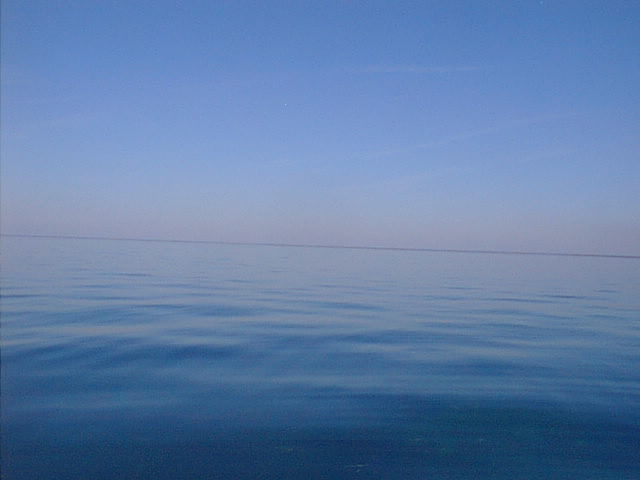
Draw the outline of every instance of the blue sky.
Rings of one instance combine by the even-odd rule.
[[[516,0],[494,1],[326,1],[3,0],[2,5],[2,233],[49,234],[229,241],[640,254],[640,3],[629,1]]]

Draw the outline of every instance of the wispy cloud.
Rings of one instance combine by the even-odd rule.
[[[376,65],[374,66],[370,66],[360,69],[364,72],[381,73],[404,73],[427,74],[455,73],[470,72],[481,70],[482,67],[474,65],[464,65],[460,66],[444,65],[427,66],[419,65]]]
[[[425,143],[415,144],[389,149],[365,153],[363,156],[369,158],[376,158],[425,149],[466,140],[487,135],[497,134],[510,129],[557,120],[574,117],[578,115],[577,113],[551,113],[514,119],[490,126],[453,134],[434,139]]]
[[[29,80],[29,76],[26,71],[19,66],[8,62],[3,62],[2,67],[0,74],[0,83],[3,88],[10,87],[18,86]]]

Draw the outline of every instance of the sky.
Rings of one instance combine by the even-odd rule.
[[[0,224],[2,233],[333,245],[625,254],[640,255],[640,2],[624,0],[424,0],[420,1],[218,0],[3,0],[1,23],[1,102]]]

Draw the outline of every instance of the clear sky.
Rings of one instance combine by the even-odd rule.
[[[424,0],[420,1],[220,0],[2,0],[2,95],[1,224],[3,233],[48,234],[227,241],[640,254],[640,2],[625,0]]]

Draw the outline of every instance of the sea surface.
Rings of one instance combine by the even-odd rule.
[[[111,479],[303,479],[422,479],[559,479],[568,480],[640,479],[640,259],[289,247],[2,236],[1,241],[2,479]]]

